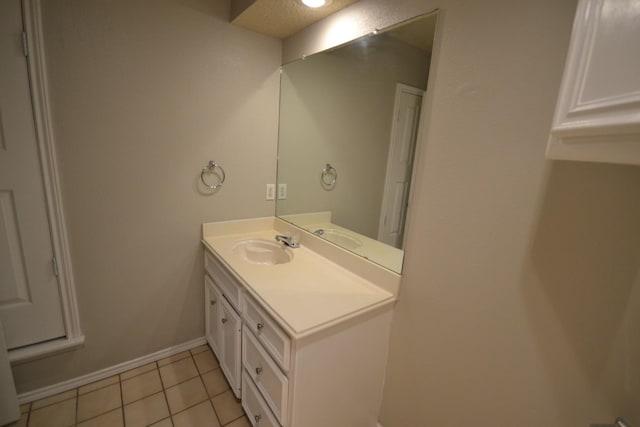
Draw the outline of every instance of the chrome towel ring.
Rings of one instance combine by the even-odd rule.
[[[226,176],[224,169],[218,164],[214,160],[210,160],[207,166],[202,169],[201,176],[201,180],[204,185],[211,190],[215,190],[223,186]],[[209,174],[213,172],[217,168],[221,173],[218,183],[214,185],[211,185],[205,181],[205,174]]]
[[[335,186],[338,176],[337,171],[331,164],[327,163],[325,167],[322,170],[321,174],[321,178],[322,184],[326,187],[332,188]]]

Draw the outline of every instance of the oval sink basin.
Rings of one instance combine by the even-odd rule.
[[[319,230],[314,231],[314,234],[318,235],[335,244],[341,246],[346,249],[353,250],[358,248],[363,245],[362,241],[346,233],[334,229],[319,229]],[[323,232],[319,234],[320,230]]]
[[[232,248],[233,254],[250,263],[264,265],[274,265],[288,263],[293,259],[293,253],[287,248],[283,244],[263,239],[247,239],[236,242]]]

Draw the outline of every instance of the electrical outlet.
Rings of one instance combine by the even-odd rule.
[[[275,184],[266,184],[266,200],[275,200]]]
[[[283,200],[287,198],[287,184],[278,184],[278,192],[277,196],[278,200]]]

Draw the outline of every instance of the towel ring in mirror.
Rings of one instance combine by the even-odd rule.
[[[218,164],[214,160],[210,160],[207,166],[202,169],[201,176],[201,180],[204,185],[211,190],[215,190],[223,186],[226,176],[224,169]],[[219,169],[221,175],[218,183],[214,185],[211,185],[205,181],[205,174],[212,173],[215,169]]]
[[[327,187],[333,187],[336,183],[338,175],[336,169],[331,165],[328,162],[321,172],[321,180],[323,185]]]

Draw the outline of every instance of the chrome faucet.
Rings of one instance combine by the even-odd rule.
[[[299,243],[294,241],[293,237],[284,235],[276,235],[275,238],[277,241],[282,243],[289,247],[293,248],[297,248],[301,245]]]

